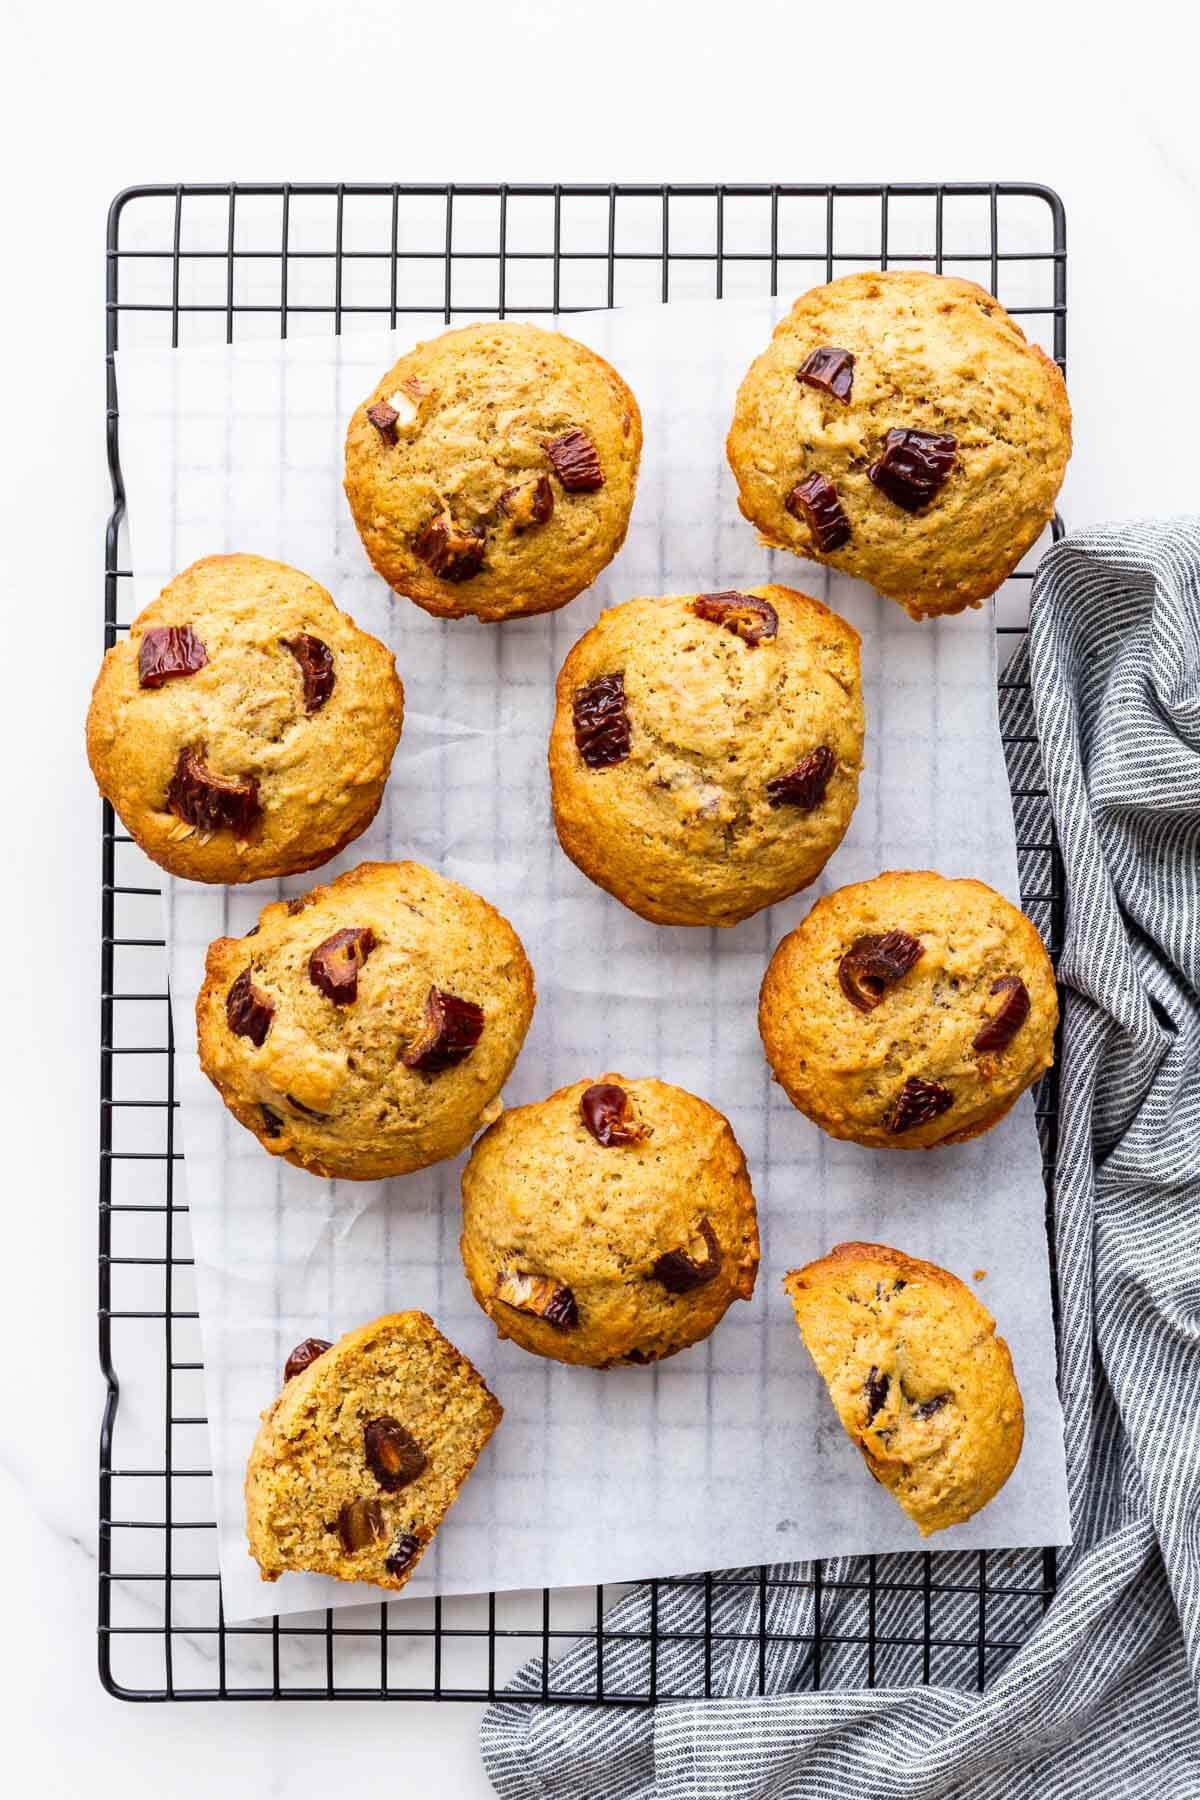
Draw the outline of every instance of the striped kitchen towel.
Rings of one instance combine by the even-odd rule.
[[[1058,1593],[1042,1620],[981,1693],[950,1651],[896,1648],[869,1690],[856,1663],[847,1686],[827,1666],[814,1693],[808,1648],[770,1644],[760,1698],[758,1589],[718,1588],[718,1632],[746,1631],[752,1641],[713,1649],[713,1699],[625,1711],[496,1703],[482,1724],[483,1761],[504,1800],[934,1800],[1093,1800],[1100,1795],[1197,1800],[1200,1790],[1200,1195],[1200,518],[1105,527],[1065,539],[1046,554],[1034,582],[1030,635],[1005,683],[1005,705],[1031,707],[1066,876],[1066,932],[1059,973],[1065,1008],[1054,1230],[1061,1308],[1060,1358],[1074,1542],[1060,1557]],[[863,1636],[868,1585],[849,1560],[825,1566],[823,1638]],[[812,1585],[771,1588],[769,1631],[802,1635],[811,1626]],[[667,1588],[657,1601],[660,1634],[701,1624],[704,1588]],[[586,1689],[594,1678],[594,1648],[585,1644],[556,1666],[555,1687]],[[660,1681],[685,1692],[691,1646],[666,1640],[659,1648]],[[651,1601],[639,1588],[608,1616],[611,1628],[645,1630]],[[618,1692],[623,1662],[645,1652],[632,1638],[606,1650],[606,1685]],[[938,1558],[938,1585],[972,1585],[975,1558]],[[1030,789],[1032,747],[1014,752],[1013,789]],[[540,1690],[541,1663],[522,1669],[510,1692]],[[958,1635],[939,1610],[939,1638]],[[1030,691],[1007,685],[1027,669]]]

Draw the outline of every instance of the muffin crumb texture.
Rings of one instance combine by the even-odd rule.
[[[305,1571],[397,1590],[406,1584],[502,1416],[502,1409],[470,1362],[455,1349],[424,1313],[411,1311],[386,1316],[353,1331],[322,1351],[321,1340],[306,1340],[298,1367],[262,1420],[248,1464],[245,1488],[249,1548],[265,1580],[273,1581],[286,1571]]]
[[[845,1431],[859,1449],[873,1476],[890,1491],[924,1536],[971,1518],[1001,1490],[1017,1463],[1023,1442],[1023,1407],[1007,1345],[995,1333],[995,1320],[965,1285],[950,1272],[881,1244],[849,1243],[836,1246],[826,1257],[788,1274],[785,1283],[804,1342],[824,1380]]]

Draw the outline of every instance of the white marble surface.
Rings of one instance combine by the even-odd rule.
[[[102,1693],[95,1676],[95,1447],[102,1389],[94,1358],[98,807],[81,753],[81,719],[99,651],[99,572],[108,496],[101,429],[104,210],[113,191],[139,179],[810,179],[1033,178],[1057,185],[1069,208],[1070,367],[1078,446],[1062,504],[1070,522],[1195,507],[1200,368],[1192,348],[1200,257],[1200,175],[1189,57],[1171,22],[1179,10],[1149,1],[1136,14],[1015,3],[1001,15],[956,7],[864,7],[819,25],[811,11],[754,0],[704,20],[693,5],[611,0],[601,9],[519,0],[502,11],[476,0],[410,17],[388,1],[212,1],[193,15],[137,0],[102,8],[9,0],[5,65],[18,73],[0,118],[5,167],[3,315],[7,353],[0,452],[8,681],[0,715],[11,877],[2,898],[10,1027],[3,1049],[6,1136],[0,1520],[5,1547],[0,1676],[7,1790],[18,1796],[319,1795],[359,1782],[428,1796],[484,1796],[475,1707],[264,1706],[123,1707]]]

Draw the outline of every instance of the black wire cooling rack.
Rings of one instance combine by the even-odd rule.
[[[493,1698],[528,1657],[543,1658],[529,1699],[639,1705],[712,1692],[714,1655],[749,1645],[765,1690],[777,1597],[785,1587],[809,1590],[808,1624],[791,1635],[793,1687],[868,1686],[915,1678],[983,1688],[1034,1627],[1055,1592],[1054,1550],[862,1557],[843,1575],[825,1566],[651,1583],[647,1608],[618,1628],[604,1616],[621,1589],[513,1594],[357,1608],[230,1627],[222,1613],[187,1210],[177,1197],[173,1038],[155,873],[103,806],[99,1223],[99,1357],[108,1388],[99,1446],[99,1672],[108,1691],[126,1700]],[[989,287],[1063,365],[1066,345],[1065,214],[1057,194],[1037,184],[820,186],[314,185],[141,186],[119,194],[110,211],[107,242],[107,438],[113,493],[103,576],[105,646],[127,627],[132,570],[125,536],[114,354],[118,347],[179,346],[428,319],[432,329],[463,314],[559,313],[642,301],[789,294],[853,269],[919,265],[968,276]],[[1061,878],[1020,663],[1001,680],[1001,717],[1014,781],[1023,902],[1056,955],[1060,936]],[[663,1675],[660,1656],[678,1587],[702,1588],[703,1610],[685,1677]],[[1029,568],[997,598],[998,632],[1015,649],[1023,633]],[[1037,1097],[1050,1222],[1058,1092],[1052,1072]],[[566,1692],[551,1660],[581,1638],[593,1647],[595,1680]],[[759,1602],[729,1630],[728,1589],[741,1586]],[[853,1599],[849,1628],[838,1624],[838,1599]]]

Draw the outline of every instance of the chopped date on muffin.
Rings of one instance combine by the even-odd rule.
[[[582,1080],[534,1104],[507,1110],[475,1144],[463,1176],[462,1259],[473,1294],[502,1337],[551,1360],[595,1367],[653,1363],[707,1337],[734,1301],[751,1297],[759,1255],[755,1202],[744,1158],[723,1115],[695,1096],[663,1082],[608,1073],[596,1081]],[[640,1136],[619,1136],[632,1122]]]
[[[374,933],[369,926],[353,926],[340,929],[321,942],[311,953],[308,963],[309,980],[333,1003],[340,1006],[352,1004],[357,998],[359,972],[376,946]]]
[[[310,1364],[332,1347],[331,1341],[311,1337],[305,1339],[292,1350],[287,1359],[284,1370],[284,1379],[285,1383],[304,1371]]]
[[[991,993],[1004,995],[996,1011],[981,1028],[973,1040],[973,1048],[979,1052],[990,1052],[1005,1049],[1028,1018],[1030,1010],[1030,996],[1023,980],[1016,976],[1002,976],[992,984]]]
[[[602,1147],[623,1146],[643,1141],[649,1134],[648,1125],[633,1116],[629,1095],[624,1088],[614,1083],[598,1083],[587,1088],[581,1097],[580,1110],[585,1127]]]
[[[293,638],[282,640],[298,664],[302,675],[306,713],[310,715],[317,712],[326,704],[334,689],[336,677],[333,654],[328,644],[314,634],[302,633]]]
[[[768,1061],[792,1103],[829,1134],[878,1149],[929,1149],[970,1139],[995,1125],[1052,1062],[1058,1011],[1053,969],[1035,926],[1003,897],[977,880],[946,878],[931,871],[895,871],[841,889],[821,900],[775,950],[761,986],[758,1022]]]
[[[924,1536],[972,1517],[995,1496],[1015,1468],[1023,1443],[1023,1406],[1006,1343],[996,1335],[994,1319],[960,1279],[948,1271],[879,1244],[847,1243],[784,1278],[799,1330],[844,1428],[877,1481],[889,1491]]]
[[[852,391],[855,356],[847,350],[831,346],[821,346],[809,353],[797,372],[797,380],[828,393],[844,404],[849,402]]]
[[[364,1428],[364,1450],[367,1463],[381,1486],[390,1492],[399,1491],[418,1478],[428,1465],[428,1458],[424,1450],[411,1433],[394,1417],[386,1414],[369,1420]]]
[[[870,480],[898,505],[910,512],[915,512],[928,505],[951,474],[957,460],[957,440],[953,435],[928,433],[910,429],[891,429],[887,433],[881,455],[867,470]]]
[[[893,599],[917,619],[962,611],[995,593],[1051,520],[1071,448],[1071,413],[1061,372],[991,295],[973,283],[925,269],[846,274],[800,296],[741,382],[726,443],[742,514],[770,546],[835,566]],[[801,478],[790,486],[786,474],[798,464]]]
[[[606,768],[623,761],[629,754],[631,741],[623,672],[598,676],[575,691],[572,702],[575,741],[582,758],[590,769]]]
[[[687,1293],[715,1279],[720,1272],[722,1260],[719,1242],[708,1218],[702,1216],[697,1225],[697,1234],[703,1243],[703,1253],[698,1257],[684,1247],[677,1247],[658,1256],[653,1265],[653,1276],[672,1293],[680,1294]]]
[[[545,524],[552,516],[554,506],[553,489],[548,475],[539,475],[531,480],[505,489],[500,496],[500,509],[510,520],[513,531],[522,532],[535,525]]]
[[[194,674],[208,664],[207,650],[189,623],[181,626],[151,627],[143,632],[138,649],[138,677],[141,688],[158,688],[171,679]]]
[[[858,634],[823,604],[791,589],[768,587],[630,600],[607,611],[571,650],[559,674],[549,752],[553,817],[562,849],[585,875],[642,917],[658,924],[729,927],[803,888],[817,877],[846,832],[857,797],[864,731]]]
[[[507,1305],[540,1318],[557,1330],[571,1330],[579,1324],[578,1304],[570,1288],[550,1277],[534,1275],[505,1268],[499,1271],[496,1281],[495,1297]]]
[[[721,625],[752,647],[775,637],[778,631],[778,615],[770,602],[759,596],[732,591],[700,594],[693,603],[693,610],[699,618]]]
[[[239,837],[248,836],[260,817],[258,778],[230,779],[217,776],[204,762],[204,749],[189,746],[180,750],[175,770],[167,792],[167,806],[180,820],[206,833],[229,830]]]
[[[617,372],[585,346],[560,333],[509,319],[454,328],[408,352],[379,382],[348,423],[344,489],[370,562],[394,590],[439,617],[473,616],[491,622],[554,610],[591,585],[620,548],[626,534],[636,486],[642,438],[637,402]]]
[[[563,487],[569,493],[596,491],[604,485],[604,474],[596,447],[586,431],[580,428],[574,428],[544,442],[544,448]]]
[[[254,986],[252,968],[248,965],[231,985],[226,998],[226,1017],[231,1033],[249,1038],[256,1048],[261,1048],[266,1039],[274,1013],[274,1003]]]
[[[458,1154],[500,1111],[499,1095],[520,1049],[534,1009],[534,977],[514,929],[483,898],[415,863],[365,863],[306,895],[304,904],[274,900],[263,909],[252,940],[223,938],[210,945],[195,1017],[201,1066],[233,1114],[268,1152],[324,1178],[374,1180],[405,1174]],[[452,990],[471,980],[471,998]]]
[[[366,409],[366,415],[368,419],[386,443],[394,445],[398,442],[397,425],[399,415],[398,410],[385,400],[380,400]]]
[[[347,1334],[335,1344],[309,1339],[290,1358],[283,1390],[263,1417],[248,1463],[245,1488],[248,1546],[267,1582],[288,1571],[305,1571],[397,1589],[407,1582],[501,1418],[503,1411],[471,1364],[421,1312],[388,1315]]]
[[[130,636],[108,651],[95,685],[87,723],[88,756],[99,788],[143,851],[168,871],[194,881],[237,883],[299,873],[320,865],[352,842],[368,826],[380,803],[403,721],[403,692],[391,653],[337,608],[327,591],[297,568],[242,553],[202,558],[176,576],[132,624]]]
[[[429,1073],[441,1072],[464,1061],[476,1047],[481,1037],[484,1020],[483,1010],[478,1004],[433,987],[426,998],[422,1029],[402,1054],[402,1060],[409,1068]]]
[[[838,979],[844,995],[859,1011],[869,1012],[879,1005],[887,988],[908,972],[920,958],[923,949],[920,940],[901,930],[893,930],[882,934],[866,934],[855,939],[838,963]]]
[[[821,803],[836,765],[835,755],[828,745],[820,745],[807,754],[794,769],[767,782],[766,791],[772,804],[795,806],[810,812]]]
[[[832,553],[850,541],[851,527],[834,484],[818,472],[814,472],[793,487],[786,502],[787,510],[808,525],[818,549],[824,554]]]
[[[900,1133],[930,1122],[953,1106],[954,1097],[952,1092],[940,1083],[910,1076],[906,1080],[893,1108],[887,1116],[887,1129],[893,1133]]]
[[[416,554],[428,566],[435,576],[450,582],[466,581],[477,575],[482,566],[486,544],[486,534],[481,526],[458,527],[448,513],[434,517],[421,533],[415,543]]]

